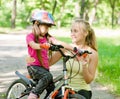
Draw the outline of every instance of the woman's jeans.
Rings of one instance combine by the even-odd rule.
[[[35,88],[33,90],[32,88],[32,93],[33,93],[39,96],[39,94],[41,94],[44,90],[45,89],[46,89],[48,94],[52,91],[54,90],[54,84],[50,84],[53,82],[53,77],[51,73],[49,72],[50,71],[41,66],[28,66],[27,68],[29,73],[33,80],[38,81],[38,82]]]

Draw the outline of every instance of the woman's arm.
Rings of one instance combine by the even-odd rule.
[[[49,64],[50,66],[54,64],[59,61],[62,56],[60,52],[54,52],[56,53],[51,53],[54,54],[50,57],[49,62]]]
[[[93,50],[92,53],[89,58],[91,59],[89,60],[88,64],[83,64],[83,76],[86,82],[87,83],[91,83],[91,80],[92,82],[95,76],[96,70],[98,63],[98,53],[97,52]],[[86,66],[87,65],[89,66]]]

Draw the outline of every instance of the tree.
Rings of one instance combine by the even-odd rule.
[[[94,4],[92,11],[92,13],[89,20],[90,24],[92,24],[95,19],[95,18],[97,11],[97,7],[99,0],[94,0],[93,4]]]
[[[57,5],[57,1],[55,0],[54,3],[54,5],[52,10],[52,14],[53,16]]]
[[[1,5],[1,0],[0,1],[0,7]]]
[[[11,28],[15,28],[16,26],[15,27],[16,15],[16,10],[17,6],[16,8],[17,2],[17,0],[13,0],[13,5],[11,18]]]
[[[114,17],[115,9],[115,5],[117,0],[110,0],[110,5],[112,10],[111,17],[112,29],[114,26]]]

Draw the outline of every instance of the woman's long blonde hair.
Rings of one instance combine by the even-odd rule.
[[[97,47],[95,33],[93,29],[92,29],[89,23],[90,22],[88,22],[84,20],[79,18],[75,18],[72,24],[74,25],[74,24],[78,23],[80,27],[80,30],[81,28],[84,32],[88,32],[88,34],[85,39],[85,41],[86,45],[90,46],[92,48],[97,51]]]

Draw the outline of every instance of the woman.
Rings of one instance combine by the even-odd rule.
[[[71,29],[71,34],[72,44],[70,44],[74,47],[78,47],[76,48],[82,50],[87,50],[93,53],[89,55],[86,56],[88,57],[78,56],[77,57],[76,61],[75,59],[76,66],[75,64],[73,69],[72,67],[72,74],[71,73],[71,67],[68,65],[67,64],[68,75],[70,74],[76,76],[69,80],[69,85],[75,89],[78,94],[82,95],[87,99],[91,99],[92,95],[91,89],[90,87],[90,83],[94,80],[97,66],[98,62],[98,54],[97,50],[96,45],[95,35],[93,30],[88,22],[79,18],[77,18],[73,21]],[[80,63],[80,67],[79,67],[79,63],[78,65],[77,63],[77,59]],[[79,68],[80,68],[79,74],[78,72]],[[77,76],[74,74],[76,74],[77,72]]]

